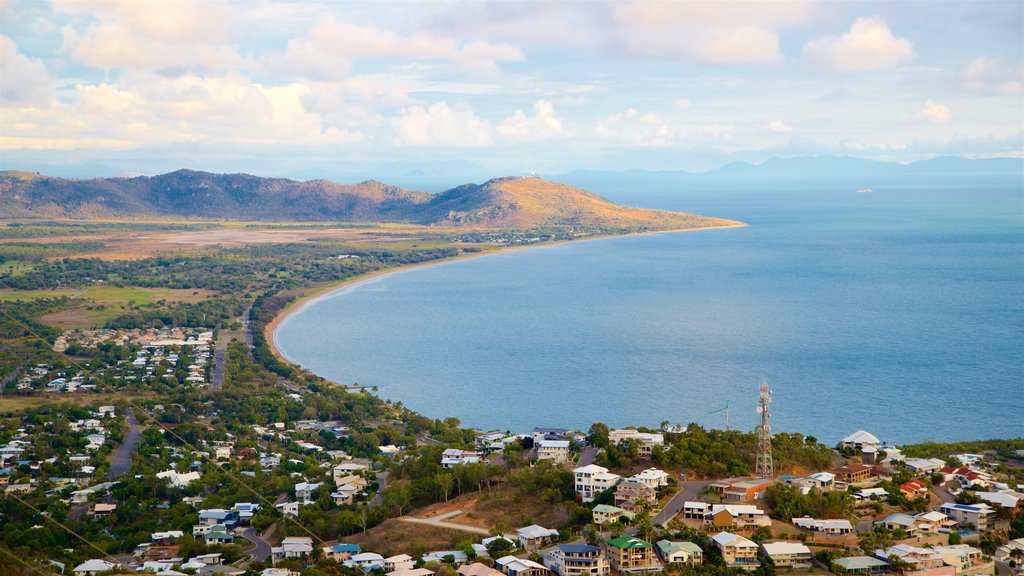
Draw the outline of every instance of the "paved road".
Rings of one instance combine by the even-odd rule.
[[[593,463],[600,450],[598,447],[592,446],[588,446],[581,451],[579,460],[576,467],[584,467]]]
[[[424,524],[444,528],[485,535],[490,537],[490,531],[486,529],[472,526],[447,522],[444,520],[462,514],[463,510],[453,510],[453,511],[430,518],[399,517],[399,520],[411,523]]]
[[[119,476],[128,472],[131,467],[131,455],[135,450],[141,438],[141,434],[144,427],[138,424],[135,419],[133,408],[127,407],[125,413],[129,428],[125,436],[123,441],[115,454],[107,474],[108,479],[112,480]]]
[[[243,334],[244,339],[250,350],[250,356],[253,347],[252,328],[251,330],[250,315],[253,303],[250,302],[242,316]]]
[[[269,543],[261,537],[253,527],[248,527],[240,534],[243,538],[254,544],[253,548],[246,551],[246,554],[250,555],[255,562],[262,562],[271,556],[271,547]]]
[[[652,524],[661,525],[665,525],[681,511],[686,501],[695,500],[696,496],[710,484],[710,481],[689,481],[687,482],[681,482],[679,491],[652,520]]]
[[[955,498],[948,490],[945,485],[932,486],[932,492],[939,498],[942,503],[951,503],[955,502]]]
[[[388,471],[384,471],[377,473],[376,478],[378,485],[378,490],[371,502],[369,503],[374,506],[378,506],[382,504],[382,494],[387,486]]]
[[[225,365],[226,357],[226,350],[229,339],[229,331],[222,329],[218,331],[214,353],[214,365],[212,375],[211,388],[216,391],[220,391],[225,381],[226,369]]]

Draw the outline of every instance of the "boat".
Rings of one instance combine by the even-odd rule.
[[[861,188],[863,189],[859,189],[856,191],[858,194],[871,193],[873,192],[873,189],[869,188]]]

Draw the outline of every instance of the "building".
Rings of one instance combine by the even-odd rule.
[[[577,468],[574,470],[575,482],[575,489],[581,500],[585,503],[593,501],[598,494],[615,486],[621,478],[619,475],[609,472],[606,468],[592,464],[587,466]]]
[[[943,530],[949,531],[956,527],[956,522],[943,513],[936,511],[920,513],[914,516],[915,522],[923,532],[937,533]]]
[[[656,491],[651,487],[636,481],[631,480],[627,480],[617,484],[614,499],[614,505],[630,512],[636,512],[643,503],[653,504],[657,501]]]
[[[605,541],[605,547],[612,569],[620,573],[629,573],[660,570],[662,567],[655,554],[653,545],[635,537],[624,535],[613,539]]]
[[[763,498],[767,489],[773,485],[774,481],[765,479],[758,479],[736,478],[710,483],[709,488],[718,494],[724,502],[729,502],[750,501]]]
[[[711,504],[699,502],[686,501],[683,508],[684,519],[700,520],[702,526],[720,528],[742,528],[764,526],[770,526],[771,522],[769,517],[760,509],[753,505],[723,504]]]
[[[304,502],[312,501],[314,492],[321,488],[322,483],[299,482],[295,486],[296,499],[300,499]]]
[[[693,542],[660,540],[656,545],[658,553],[663,563],[668,564],[683,564],[693,566],[703,564],[703,550]]]
[[[91,559],[75,567],[73,571],[76,576],[96,576],[94,575],[119,567],[115,564],[101,559]]]
[[[358,544],[343,543],[339,543],[324,548],[324,557],[332,559],[338,562],[343,562],[350,559],[354,555],[360,553],[361,549]]]
[[[951,503],[947,503],[939,506],[939,511],[945,514],[957,523],[960,527],[972,527],[980,531],[985,530],[989,528],[990,519],[994,517],[994,510],[986,504],[982,503],[971,505]]]
[[[924,459],[922,458],[907,458],[903,461],[906,470],[916,475],[932,474],[939,471],[946,466],[945,461],[935,458]]]
[[[885,518],[874,522],[874,526],[881,526],[891,531],[900,530],[904,531],[907,537],[914,537],[918,534],[919,528],[915,517],[901,513],[892,513]]]
[[[802,494],[808,494],[811,489],[816,489],[820,492],[830,491],[834,489],[835,475],[829,472],[819,472],[811,475],[798,478],[793,478],[786,480],[786,483],[798,486]]]
[[[471,564],[464,564],[458,567],[457,572],[460,576],[501,576],[503,573],[479,562],[476,562]]]
[[[660,487],[667,485],[669,478],[669,474],[659,469],[652,467],[630,477],[629,480],[635,481],[648,486],[656,490]]]
[[[873,467],[862,464],[858,464],[854,463],[836,468],[831,471],[838,483],[851,484],[859,484],[874,481],[877,477],[874,472]]]
[[[940,555],[945,565],[955,567],[958,573],[964,570],[968,570],[977,565],[985,563],[981,550],[965,544],[958,545],[936,546],[932,548],[932,551]]]
[[[760,549],[761,553],[771,559],[777,568],[789,567],[792,568],[807,568],[811,566],[813,561],[813,557],[809,548],[803,544],[798,542],[766,542],[761,544]]]
[[[413,568],[415,563],[413,558],[406,554],[400,554],[383,559],[383,569],[387,572],[400,572],[411,569]]]
[[[642,458],[650,458],[654,447],[660,446],[664,446],[664,435],[660,433],[646,433],[633,429],[618,429],[609,431],[609,443],[617,445],[627,440],[632,440],[636,442],[638,450],[638,455]]]
[[[280,546],[271,548],[271,557],[273,562],[284,559],[297,558],[311,553],[313,548],[311,537],[285,537],[282,541]]]
[[[583,544],[558,544],[550,554],[550,568],[560,576],[608,576],[610,572],[610,564],[604,553],[599,547]]]
[[[879,549],[874,551],[877,558],[889,561],[890,558],[896,558],[909,566],[909,571],[916,571],[942,567],[944,563],[941,555],[930,549],[917,547],[905,544],[898,544],[886,550]]]
[[[635,514],[618,507],[601,504],[594,507],[592,511],[594,524],[601,525],[613,523],[623,517],[631,520]]]
[[[832,536],[840,536],[854,533],[854,528],[850,521],[845,519],[816,519],[808,517],[792,518],[792,523],[798,527],[816,533]]]
[[[1019,550],[1024,554],[1024,538],[1016,538],[1018,539],[1011,540],[997,549],[993,555],[996,559],[1008,561],[1014,553],[1014,550]]]
[[[832,563],[841,567],[847,574],[854,575],[872,575],[876,576],[889,573],[889,566],[887,562],[873,557],[865,556],[853,556],[855,557],[837,558]]]
[[[755,569],[760,565],[757,557],[758,547],[755,543],[743,537],[727,532],[719,532],[712,539],[713,544],[720,553],[727,566],[750,571]]]
[[[223,525],[228,529],[233,529],[237,524],[239,520],[239,513],[233,510],[215,509],[206,509],[199,512],[199,524],[203,526]]]
[[[867,447],[871,447],[877,450],[882,444],[880,440],[875,436],[863,430],[859,430],[842,439],[838,445],[842,448],[851,449],[860,451]]]
[[[383,569],[384,563],[384,558],[380,554],[369,552],[363,552],[354,555],[343,563],[344,566],[352,568],[352,567],[361,569],[366,572],[376,569]]]
[[[899,488],[900,492],[909,500],[915,500],[921,498],[928,498],[928,487],[926,483],[918,479],[912,479],[900,485]]]
[[[548,576],[549,570],[544,566],[528,559],[521,559],[510,555],[497,559],[495,562],[496,566],[507,576]]]
[[[520,546],[524,549],[528,551],[539,549],[551,541],[551,538],[558,538],[558,531],[553,529],[548,529],[535,524],[529,526],[517,529],[517,536]]]
[[[462,450],[460,449],[450,448],[443,451],[441,462],[442,467],[446,468],[450,468],[461,465],[466,464],[480,463],[481,457],[478,452]]]
[[[568,461],[569,457],[569,450],[570,442],[567,440],[542,440],[537,445],[537,456],[538,460],[549,460],[555,463],[562,463]]]

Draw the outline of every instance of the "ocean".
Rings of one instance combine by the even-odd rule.
[[[466,426],[526,432],[539,425],[586,429],[597,420],[614,427],[690,423],[723,429],[727,402],[730,428],[754,430],[759,383],[766,379],[773,390],[772,431],[801,432],[831,443],[860,428],[888,442],[947,441],[1024,436],[1024,191],[1020,182],[992,179],[924,184],[875,178],[872,193],[858,193],[856,182],[749,182],[638,191],[594,190],[628,205],[684,211],[745,221],[748,227],[624,237],[535,248],[398,272],[346,287],[309,303],[281,324],[275,339],[284,356],[334,381],[378,387],[380,395],[434,418],[456,417]]]

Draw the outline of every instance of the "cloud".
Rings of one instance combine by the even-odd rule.
[[[466,147],[487,146],[492,144],[490,123],[479,118],[469,107],[459,104],[450,107],[444,100],[433,104],[428,107],[414,106],[403,109],[400,114],[391,120],[391,125],[396,133],[394,144],[398,146],[429,146],[436,145]]]
[[[685,98],[680,98],[675,103],[677,108],[682,110],[686,110],[690,108],[691,104],[690,100]]]
[[[37,59],[32,59],[19,52],[16,43],[6,36],[0,35],[0,102],[10,105],[29,106],[45,106],[52,95],[50,78],[46,68],[42,61]]]
[[[501,122],[497,127],[497,132],[502,135],[513,140],[526,141],[546,140],[563,134],[562,122],[557,116],[552,103],[541,98],[534,105],[535,114],[528,116],[519,109],[515,114]]]
[[[767,126],[767,128],[773,131],[781,133],[787,133],[792,131],[792,127],[787,125],[782,121],[777,119],[770,122]]]
[[[1003,95],[1020,95],[1024,86],[1024,67],[1018,69],[1015,73],[1009,69],[1002,66],[998,60],[994,58],[980,56],[973,59],[964,69],[961,74],[964,87],[969,90],[975,92],[991,93]]]
[[[937,103],[929,99],[925,103],[923,108],[917,114],[918,117],[935,123],[945,123],[949,122],[952,116],[949,108],[943,104]]]
[[[387,59],[403,61],[434,61],[446,63],[457,69],[493,74],[499,70],[497,62],[522,60],[524,56],[518,48],[508,44],[496,44],[484,41],[470,41],[462,42],[449,38],[432,36],[421,32],[406,36],[371,25],[355,25],[339,21],[330,14],[319,19],[306,35],[289,40],[283,54],[272,55],[265,59],[268,67],[274,72],[296,74],[302,77],[325,80],[342,78],[351,70],[353,61],[364,59]]]
[[[623,145],[636,146],[667,146],[673,142],[674,133],[662,120],[657,114],[650,112],[643,113],[631,107],[624,111],[611,114],[597,123],[594,129],[594,133],[601,138]]]
[[[803,50],[805,57],[818,65],[835,70],[859,72],[891,68],[914,59],[915,55],[913,48],[907,39],[895,36],[884,21],[878,18],[858,18],[847,33],[839,37],[829,36],[821,37],[806,43]]]

